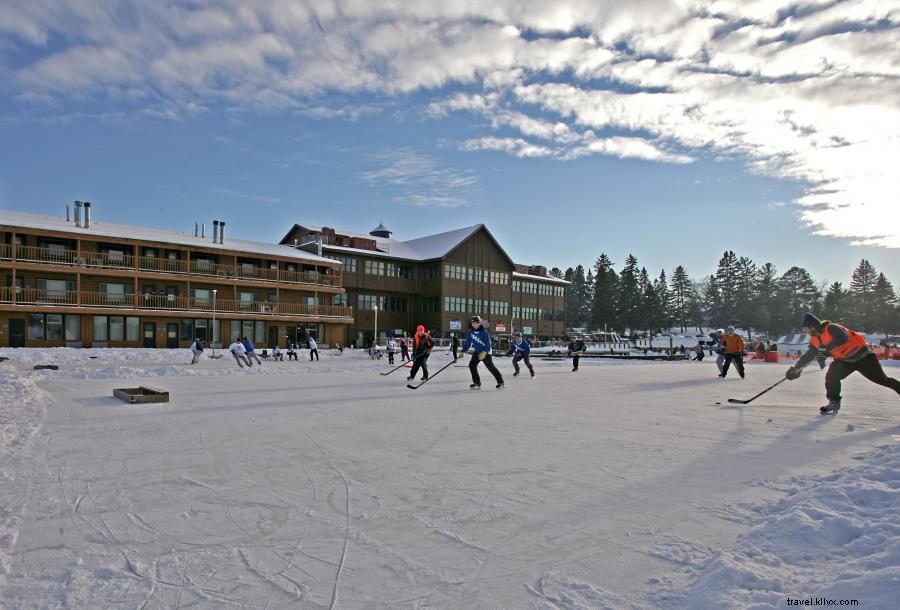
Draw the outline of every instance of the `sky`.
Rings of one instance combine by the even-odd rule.
[[[430,1],[306,1],[291,0],[156,2],[7,0],[0,4],[0,208],[62,215],[67,201],[91,200],[97,220],[191,231],[195,221],[226,220],[231,236],[276,242],[297,222],[367,233],[382,221],[401,240],[484,222],[516,262],[553,266],[589,265],[603,252],[619,267],[633,253],[653,276],[682,264],[694,278],[711,273],[725,249],[784,270],[805,266],[817,280],[847,282],[860,259],[867,258],[900,289],[900,0],[714,0]]]

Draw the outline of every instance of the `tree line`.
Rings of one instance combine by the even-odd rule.
[[[892,333],[900,330],[900,303],[892,285],[867,259],[861,259],[846,288],[841,282],[817,282],[805,268],[794,266],[780,274],[772,263],[758,265],[747,257],[739,257],[732,251],[725,251],[720,260],[715,273],[698,280],[691,277],[683,266],[676,266],[668,276],[664,269],[655,277],[651,277],[635,256],[628,254],[620,271],[616,271],[613,262],[604,252],[587,271],[582,265],[562,271],[554,267],[549,274],[571,282],[567,295],[567,319],[570,327],[586,327],[593,330],[658,332],[673,328],[687,329],[708,326],[721,327],[731,324],[757,334],[781,335],[796,330],[802,313],[809,311],[824,319],[840,321],[859,331]]]

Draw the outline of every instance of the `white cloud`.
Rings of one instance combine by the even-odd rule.
[[[69,116],[89,112],[98,97],[115,104],[104,113],[137,110],[145,115],[183,119],[220,103],[228,108],[286,110],[319,117],[356,119],[378,107],[370,104],[336,105],[333,99],[375,94],[381,101],[411,91],[442,89],[441,98],[427,105],[426,116],[437,119],[459,111],[483,117],[482,131],[458,143],[462,150],[494,150],[521,157],[571,158],[591,154],[682,164],[703,153],[745,160],[754,171],[804,182],[808,194],[799,201],[802,219],[819,233],[900,248],[896,193],[900,191],[900,174],[891,162],[900,152],[900,7],[896,0],[634,0],[604,0],[378,1],[224,0],[211,7],[203,3],[60,2],[53,0],[0,2],[0,61],[6,89],[24,105],[37,106]],[[425,177],[442,170],[408,151],[363,177],[373,183],[403,185],[403,170],[418,166]],[[466,198],[451,190],[440,194],[428,179],[406,192],[406,201],[423,205],[455,205]]]
[[[359,177],[371,187],[385,190],[394,202],[422,207],[459,207],[473,204],[478,196],[478,178],[471,172],[453,169],[442,164],[429,155],[407,148],[381,150],[370,156],[369,162],[376,167],[370,170],[360,172]]]

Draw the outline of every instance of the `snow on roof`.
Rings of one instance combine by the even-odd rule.
[[[572,282],[567,281],[563,279],[550,276],[541,276],[522,273],[514,271],[512,274],[514,278],[549,282],[561,284],[568,285]]]
[[[484,226],[479,224],[471,226],[406,241],[389,238],[374,238],[370,235],[351,232],[336,229],[337,234],[349,237],[359,237],[367,239],[375,239],[376,243],[386,250],[372,250],[324,244],[323,249],[329,251],[380,257],[418,261],[422,261],[443,258],[462,242]],[[314,232],[321,232],[321,227],[304,224],[299,224],[299,226]]]
[[[203,238],[187,233],[148,227],[135,227],[109,223],[92,218],[90,228],[79,227],[61,217],[0,210],[0,224],[15,227],[43,230],[59,231],[83,236],[125,238],[167,244],[176,244],[193,247],[242,252],[247,254],[276,256],[297,259],[312,263],[335,263],[332,259],[322,257],[284,245],[262,242],[232,239],[226,231],[225,244],[212,243],[211,237]]]

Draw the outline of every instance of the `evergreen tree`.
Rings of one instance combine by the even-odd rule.
[[[863,259],[853,273],[849,287],[850,297],[850,312],[854,319],[853,323],[862,331],[873,331],[878,315],[878,307],[874,297],[875,287],[878,275],[873,265],[867,259]]]
[[[583,288],[581,301],[580,302],[580,314],[584,326],[588,326],[590,321],[591,311],[593,301],[594,279],[593,273],[591,269],[588,269]]]
[[[705,314],[704,310],[702,293],[704,289],[704,283],[692,282],[692,284],[687,307],[688,319],[698,332],[700,332],[704,323]]]
[[[654,282],[654,289],[656,293],[657,301],[657,318],[655,322],[658,329],[666,331],[672,326],[673,320],[671,309],[672,296],[670,292],[667,277],[665,271],[661,270],[660,275]]]
[[[563,272],[557,267],[553,267],[548,271],[549,276],[560,279],[564,279]]]
[[[748,338],[752,338],[752,329],[760,327],[756,298],[756,278],[758,270],[754,262],[748,257],[740,257],[737,261],[736,267],[737,271],[735,293],[736,300],[733,320],[748,331]]]
[[[604,252],[596,261],[594,267],[594,282],[593,299],[591,311],[591,328],[601,330],[605,328],[614,329],[619,327],[616,305],[616,298],[618,287],[618,277],[613,268],[613,263]]]
[[[701,285],[699,292],[701,296],[701,308],[705,318],[710,324],[714,326],[723,324],[720,312],[724,310],[716,276],[710,275],[705,278]]]
[[[620,328],[627,328],[633,331],[639,328],[641,320],[641,293],[639,287],[639,274],[637,258],[630,254],[625,260],[625,264],[619,276],[619,290],[617,302],[617,310],[619,314]]]
[[[683,266],[677,266],[673,272],[671,282],[671,310],[672,316],[679,326],[681,331],[685,331],[690,320],[689,309],[693,288],[693,284]]]
[[[567,305],[567,309],[569,324],[574,327],[582,327],[585,321],[583,315],[583,301],[585,293],[584,287],[586,280],[583,265],[578,265],[572,273],[571,285],[569,291],[569,296]]]
[[[840,282],[833,282],[826,291],[823,302],[823,314],[825,318],[836,321],[841,322],[845,320],[847,315],[848,299],[848,292],[845,290]]]
[[[876,312],[874,321],[875,327],[873,330],[889,333],[894,322],[896,305],[896,295],[891,284],[883,273],[879,273],[874,286],[873,295]]]
[[[756,274],[754,290],[755,296],[755,322],[757,327],[772,332],[773,328],[772,325],[776,307],[776,289],[777,269],[772,263],[766,263],[759,268]]]
[[[715,308],[711,312],[712,319],[715,324],[724,325],[735,319],[737,313],[739,268],[738,259],[733,251],[726,251],[720,260],[715,276],[718,298],[715,304]]]
[[[807,311],[816,314],[820,313],[821,299],[821,292],[806,269],[794,266],[776,280],[776,310],[773,320],[774,331],[787,332],[798,327],[802,314]]]

